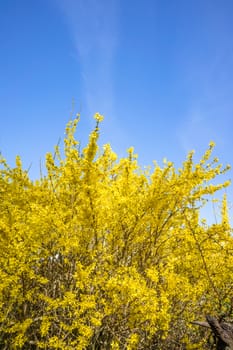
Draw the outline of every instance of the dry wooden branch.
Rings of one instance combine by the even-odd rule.
[[[193,324],[208,328],[210,328],[210,324],[209,326],[208,322],[196,321],[192,321],[191,324]]]
[[[207,322],[199,321],[194,321],[190,323],[204,327],[211,328],[212,332],[214,335],[216,339],[216,349],[219,350],[225,350],[228,346],[229,350],[233,350],[233,324],[222,321],[220,323],[217,318],[214,317],[207,314],[206,319]]]

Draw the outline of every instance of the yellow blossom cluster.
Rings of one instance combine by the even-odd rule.
[[[28,173],[23,168],[20,158],[16,157],[16,165],[12,169],[2,157],[0,163],[0,348],[12,350],[55,349],[66,350],[117,349],[121,350],[164,349],[209,349],[207,343],[208,331],[198,329],[190,323],[195,319],[202,319],[206,313],[232,316],[233,284],[232,280],[233,252],[232,230],[229,223],[227,197],[223,197],[220,222],[209,226],[199,218],[200,209],[207,197],[227,186],[228,182],[216,185],[214,179],[226,171],[212,155],[214,144],[210,144],[205,154],[196,165],[193,160],[193,152],[189,153],[181,168],[176,170],[173,163],[165,161],[161,168],[156,162],[153,170],[143,170],[138,164],[134,149],[130,148],[126,157],[119,159],[109,145],[98,146],[99,124],[104,118],[99,114],[95,114],[96,126],[90,135],[88,144],[82,150],[75,136],[80,116],[67,124],[63,150],[56,146],[54,155],[49,152],[46,157],[47,174],[36,181],[31,180]]]

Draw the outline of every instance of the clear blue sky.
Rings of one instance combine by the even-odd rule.
[[[151,166],[154,159],[161,163],[164,157],[180,165],[188,150],[195,149],[198,156],[203,153],[211,139],[217,143],[215,154],[224,163],[233,164],[233,139],[232,135],[233,111],[233,2],[229,0],[44,0],[37,1],[25,0],[9,0],[0,2],[0,117],[1,121],[0,150],[12,165],[16,154],[21,155],[25,169],[32,163],[31,176],[36,177],[39,172],[39,163],[47,151],[52,151],[60,136],[63,137],[65,125],[70,118],[72,109],[75,113],[81,111],[81,120],[78,135],[84,145],[93,122],[92,115],[97,111],[105,116],[102,132],[101,142],[111,142],[113,149],[122,157],[127,147],[134,146],[139,156],[139,163]]]

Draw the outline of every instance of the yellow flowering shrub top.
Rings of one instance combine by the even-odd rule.
[[[209,225],[200,220],[199,213],[208,196],[229,185],[228,181],[216,186],[214,179],[226,171],[212,155],[212,142],[198,164],[193,162],[193,152],[189,153],[181,168],[176,170],[173,163],[165,161],[162,167],[155,163],[152,171],[144,171],[139,166],[133,148],[129,148],[127,157],[119,159],[108,144],[100,149],[98,145],[99,125],[103,118],[100,114],[95,114],[96,126],[91,133],[86,147],[82,151],[74,135],[80,116],[67,124],[63,151],[56,147],[55,154],[48,153],[46,157],[47,174],[38,180],[32,181],[22,166],[20,158],[16,157],[16,166],[12,168],[1,157],[0,178],[0,349],[62,349],[66,350],[117,349],[179,349],[187,349],[204,348],[208,334],[192,325],[190,321],[203,318],[206,313],[231,315],[233,292],[232,272],[233,264],[233,245],[228,215],[227,199],[225,195],[222,202],[221,221],[217,224]]]

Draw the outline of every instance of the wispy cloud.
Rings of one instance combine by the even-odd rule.
[[[97,111],[106,115],[110,118],[114,118],[114,83],[113,79],[114,69],[114,61],[117,43],[117,9],[116,0],[56,0],[63,13],[73,39],[76,51],[77,59],[81,66],[82,74],[82,80],[85,98],[84,102],[87,106],[88,112],[92,114]]]
[[[187,89],[192,92],[188,101],[185,101],[186,105],[186,114],[183,118],[182,125],[179,125],[179,136],[181,145],[186,151],[191,148],[205,147],[210,140],[213,140],[227,152],[227,148],[232,144],[232,139],[229,127],[232,123],[233,109],[232,93],[233,85],[232,81],[233,73],[232,69],[233,55],[233,49],[223,47],[220,53],[215,56],[210,62],[203,65],[203,68],[199,65],[194,65],[190,71],[196,72],[196,79],[191,80],[187,79],[186,83]]]
[[[184,87],[185,98],[183,104],[185,107],[185,114],[179,126],[180,130],[179,133],[181,145],[186,149],[204,147],[212,139],[219,145],[227,151],[228,145],[232,144],[229,128],[232,122],[233,108],[232,94],[233,84],[233,46],[231,38],[230,22],[230,18],[225,9],[218,2],[209,4],[211,7],[203,7],[203,15],[206,14],[203,22],[199,21],[200,26],[189,38],[189,42],[192,46],[188,44],[184,46],[182,56],[182,62],[181,77],[183,77],[182,83]],[[199,31],[198,41],[196,36]]]

